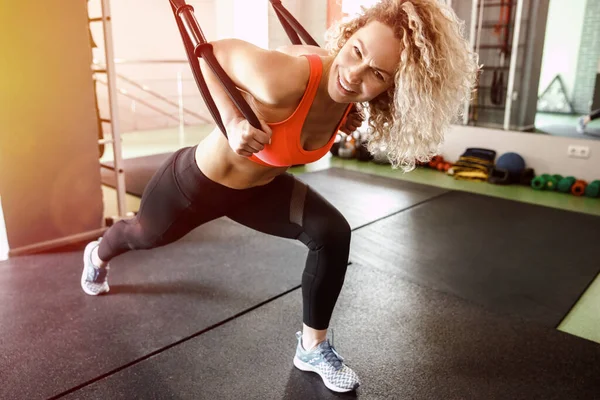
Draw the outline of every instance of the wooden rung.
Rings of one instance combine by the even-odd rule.
[[[89,22],[99,22],[103,21],[103,17],[97,17],[93,18],[89,18]],[[112,18],[108,17],[105,19],[109,20]]]

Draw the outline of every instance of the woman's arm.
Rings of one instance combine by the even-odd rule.
[[[299,59],[279,52],[265,50],[236,38],[211,42],[216,59],[225,72],[239,89],[251,95],[257,102],[280,106],[293,97],[291,94],[303,89],[302,84],[306,80],[301,79],[302,63]],[[201,58],[200,66],[209,90],[218,109],[227,131],[228,142],[233,151],[242,156],[248,156],[262,150],[266,144],[270,142],[271,131],[267,124],[259,118],[262,130],[252,127],[231,100],[217,77],[205,61]]]
[[[238,88],[254,97],[258,102],[269,105],[279,105],[283,99],[291,93],[302,89],[302,80],[291,79],[301,66],[298,60],[280,52],[266,50],[244,41],[236,39],[226,39],[212,42],[215,57],[225,72]],[[221,114],[224,124],[238,117],[243,117],[230,99],[216,76],[205,61],[201,59],[200,65],[208,87]]]

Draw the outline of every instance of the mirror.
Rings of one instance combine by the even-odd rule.
[[[600,108],[600,39],[600,0],[445,0],[465,23],[465,35],[476,52],[483,67],[477,83],[477,90],[470,102],[464,105],[464,117],[459,123],[466,125],[586,139],[600,139],[600,112],[592,113]],[[359,11],[361,6],[369,6],[379,0],[328,0],[328,24],[337,19],[346,17]],[[590,121],[586,115],[596,116],[596,120]]]
[[[484,0],[458,1],[454,0],[452,5],[459,17],[466,21],[469,40],[479,56],[483,69],[478,82],[478,90],[469,105],[465,105],[465,117],[462,122],[467,125],[531,132],[542,134],[590,139],[600,139],[600,118],[592,121],[584,117],[600,107],[600,43],[597,39],[600,34],[600,2],[585,0],[501,0]]]
[[[536,131],[554,135],[576,137],[591,139],[600,139],[600,112],[593,116],[593,111],[600,109],[600,31],[600,2],[585,0],[572,0],[568,1],[550,0],[546,28],[538,92],[539,97],[535,125]],[[590,115],[597,118],[592,122],[584,116]]]

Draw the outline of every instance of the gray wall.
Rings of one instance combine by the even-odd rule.
[[[5,41],[2,46],[0,105],[0,190],[9,244],[11,249],[101,228],[103,216],[97,139],[98,135],[91,72],[91,49],[88,36],[86,1],[50,0],[46,1],[2,2],[0,15],[10,17],[0,21],[0,38]]]

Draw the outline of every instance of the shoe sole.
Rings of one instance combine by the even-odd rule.
[[[93,246],[90,250],[86,247],[83,258],[84,265],[81,278],[81,282],[80,282],[82,290],[87,294],[92,296],[96,296],[104,293],[108,293],[110,289],[107,284],[107,289],[96,293],[92,292],[88,290],[85,284],[86,272],[86,260],[90,258],[92,254],[90,254],[94,247]]]
[[[319,375],[323,381],[323,382],[327,388],[333,391],[343,393],[352,391],[359,387],[358,383],[354,388],[346,389],[348,388],[340,388],[334,385],[325,379],[321,373],[311,365],[303,362],[298,357],[294,357],[293,361],[295,366],[299,369],[303,371],[309,372],[313,372]]]

